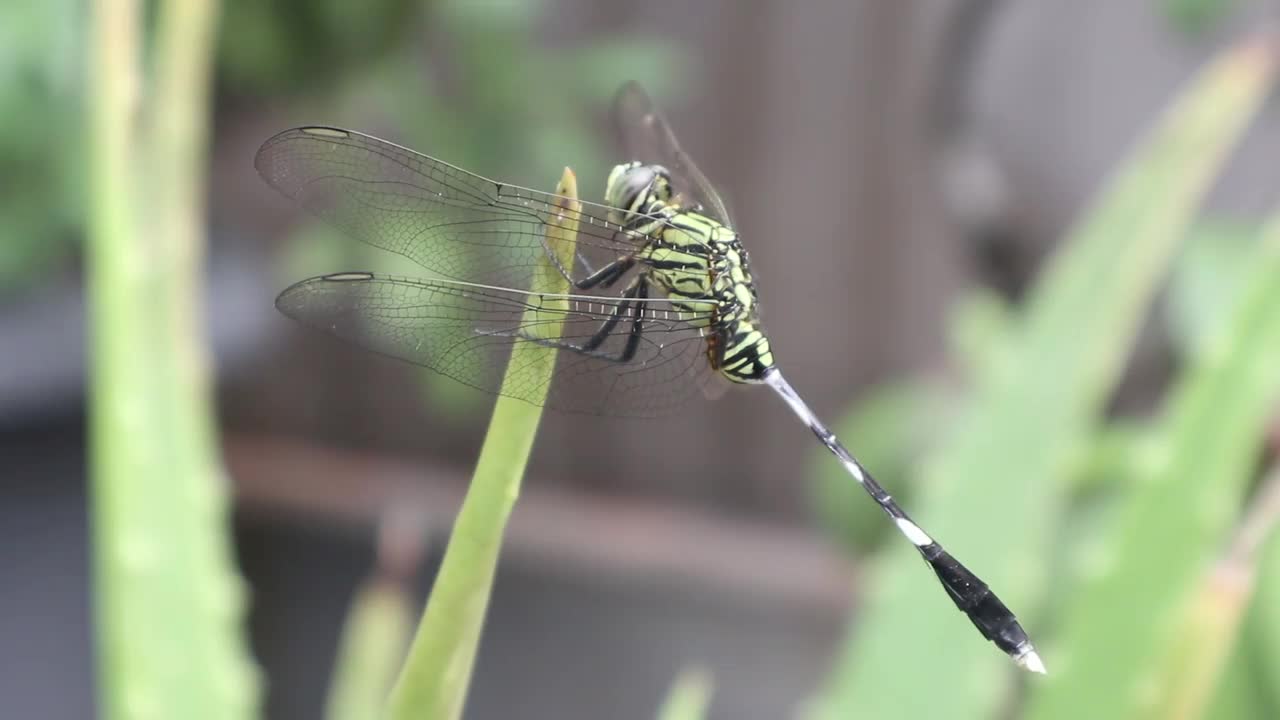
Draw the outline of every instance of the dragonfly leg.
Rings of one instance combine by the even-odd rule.
[[[557,255],[548,244],[544,235],[541,242],[548,259],[565,280],[571,283],[576,289],[584,290],[596,287],[609,288],[619,280],[636,262],[636,252],[621,256],[598,269],[593,268],[587,258],[579,252],[574,253],[576,262],[581,265],[586,274],[585,278],[578,280],[574,278],[570,268],[566,268]]]
[[[645,303],[641,302],[636,305],[637,310],[631,328],[627,342],[618,359],[621,363],[630,362],[634,357],[638,349],[643,332],[643,319]],[[642,300],[648,298],[649,283],[648,276],[643,274],[638,276],[636,281],[638,285],[636,297]]]
[[[545,236],[540,239],[546,257],[552,265],[566,281],[576,286],[580,282],[574,279],[572,271],[572,263],[570,268],[565,267],[558,255],[548,243]],[[574,260],[583,267],[589,278],[595,276],[597,272],[580,252],[574,250]]]
[[[573,281],[575,288],[581,290],[585,290],[597,287],[608,288],[618,281],[625,273],[635,265],[636,261],[635,255],[619,257],[580,281]]]
[[[617,355],[597,351],[599,347],[605,341],[631,308],[643,304],[633,302],[636,298],[643,299],[648,298],[648,277],[639,274],[622,294],[623,301],[618,304],[610,315],[588,339],[580,345],[568,342],[535,337],[519,331],[512,333],[525,340],[547,347],[569,351],[612,362],[625,363],[633,359],[638,349],[643,332],[643,309],[638,309],[632,322],[629,334],[625,345]]]
[[[592,352],[601,345],[629,308],[637,307],[626,344],[620,354],[614,359],[618,362],[623,363],[630,361],[636,353],[643,331],[643,303],[631,303],[631,299],[646,299],[648,295],[648,280],[646,275],[638,275],[622,296],[628,299],[619,304],[611,316],[590,339],[579,348],[579,352]]]

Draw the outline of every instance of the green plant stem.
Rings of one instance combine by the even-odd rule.
[[[541,416],[541,407],[505,396],[498,399],[474,475],[452,532],[430,598],[389,701],[389,716],[395,720],[451,720],[461,716],[487,609],[505,527],[516,497]],[[504,382],[525,387],[539,377],[538,385],[548,388],[555,363],[555,350],[531,343],[520,343],[513,349]],[[576,236],[576,221],[565,221],[550,231],[562,234],[562,243],[550,243],[550,247],[562,247],[561,263],[573,267],[572,239]],[[546,262],[533,286],[548,292],[566,292],[567,285]],[[566,168],[556,192],[576,201],[577,191],[574,175]]]

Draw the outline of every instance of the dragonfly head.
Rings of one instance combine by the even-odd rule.
[[[665,203],[670,201],[673,194],[669,171],[660,165],[646,165],[635,161],[615,166],[609,177],[604,201],[612,208],[610,221],[625,227],[636,222],[637,216],[646,215],[652,212],[654,202]]]

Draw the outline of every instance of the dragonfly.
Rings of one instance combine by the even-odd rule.
[[[255,168],[266,182],[308,212],[367,245],[397,255],[426,272],[417,278],[367,271],[333,273],[303,280],[282,291],[275,304],[286,316],[378,353],[425,367],[482,390],[565,411],[601,415],[656,417],[675,413],[692,399],[735,385],[763,385],[772,389],[835,457],[929,565],[953,602],[985,637],[1025,669],[1044,674],[1045,666],[1014,614],[981,579],[952,556],[903,509],[807,405],[782,374],[760,320],[760,304],[747,255],[720,194],[679,143],[669,123],[640,85],[630,81],[619,90],[613,105],[614,120],[629,160],[612,168],[601,204],[582,202],[480,176],[449,163],[355,131],[315,126],[285,130],[266,141],[255,155]],[[525,380],[507,364],[517,343],[537,344],[557,353],[550,388],[533,372]],[[577,224],[576,238],[551,231],[567,218]]]

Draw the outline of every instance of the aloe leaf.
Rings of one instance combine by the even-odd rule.
[[[1263,490],[1252,498],[1244,518],[1236,528],[1228,550],[1192,589],[1184,617],[1176,623],[1166,649],[1147,674],[1152,680],[1144,682],[1144,695],[1158,698],[1153,707],[1145,703],[1141,712],[1136,715],[1163,720],[1195,720],[1202,717],[1223,717],[1220,707],[1214,707],[1214,714],[1206,714],[1220,687],[1226,684],[1226,692],[1236,692],[1235,702],[1242,703],[1248,699],[1241,682],[1249,678],[1242,653],[1248,649],[1241,628],[1255,594],[1258,575],[1266,570],[1262,545],[1273,532],[1280,515],[1280,468],[1276,468],[1264,483]]]
[[[92,4],[89,121],[89,215],[86,263],[90,328],[90,515],[99,706],[102,718],[174,718],[224,720],[253,717],[257,708],[257,678],[244,635],[244,590],[231,555],[228,485],[219,459],[201,309],[204,211],[203,202],[212,47],[218,4],[205,0],[161,2],[153,19],[155,38],[148,78],[142,70],[144,12],[137,2],[100,0]]]
[[[1258,223],[1216,218],[1200,220],[1191,228],[1184,251],[1179,257],[1170,281],[1168,308],[1168,326],[1181,354],[1192,355],[1201,351],[1212,333],[1222,322],[1224,316],[1237,302],[1243,280],[1250,268],[1262,231]]]
[[[1257,701],[1271,710],[1269,716],[1280,714],[1280,534],[1274,531],[1260,561],[1259,575],[1252,608],[1244,628],[1246,647],[1251,651],[1249,657],[1252,683],[1262,697]]]
[[[1009,335],[1005,371],[980,376],[966,413],[945,445],[926,460],[913,511],[926,529],[986,581],[1027,623],[1052,674],[1057,654],[1038,637],[1035,609],[1043,603],[1054,530],[1065,511],[1065,487],[1072,463],[1091,434],[1151,302],[1198,203],[1268,90],[1275,58],[1267,45],[1252,40],[1223,54],[1198,76],[1128,159],[1050,261]],[[865,606],[824,693],[814,706],[817,717],[985,718],[995,716],[1012,695],[1014,674],[1011,663],[974,634],[908,548],[898,543],[877,566]]]
[[[1094,573],[1071,604],[1060,638],[1062,671],[1038,686],[1031,705],[1030,718],[1197,717],[1185,707],[1203,705],[1214,683],[1201,681],[1204,674],[1216,675],[1227,655],[1250,590],[1238,581],[1239,572],[1216,575],[1204,591],[1202,576],[1226,541],[1252,477],[1266,422],[1280,398],[1280,272],[1280,218],[1271,221],[1233,310],[1207,347],[1174,387],[1160,434],[1154,466],[1125,497],[1125,507],[1104,553],[1095,559]]]

